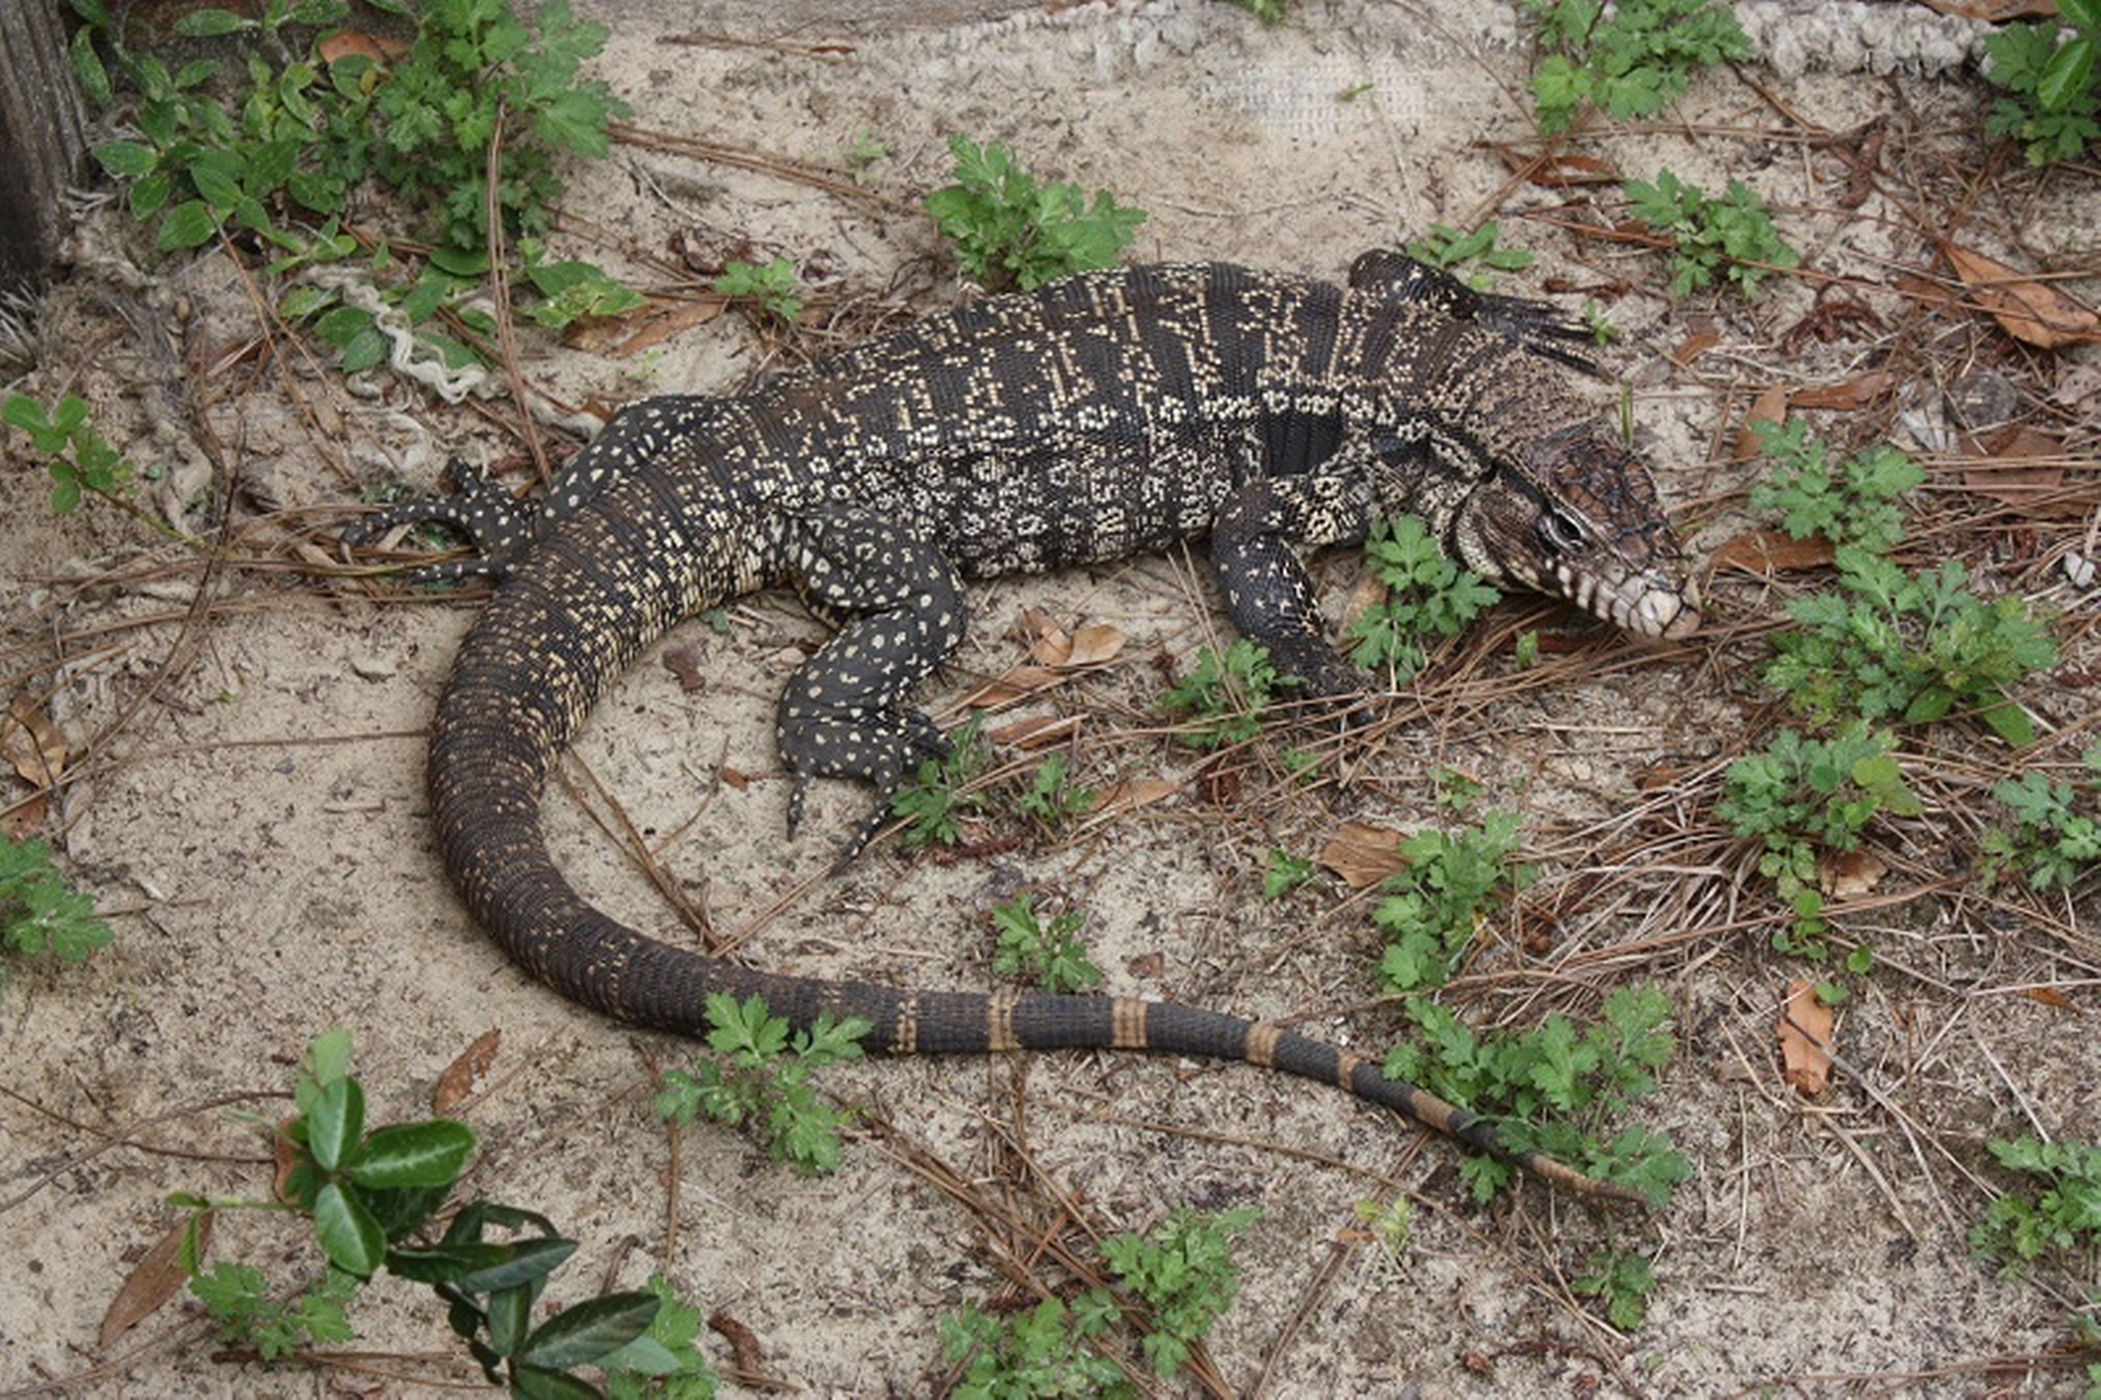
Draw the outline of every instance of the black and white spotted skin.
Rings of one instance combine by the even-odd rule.
[[[570,998],[641,1024],[700,1035],[707,993],[757,994],[799,1026],[826,1010],[869,1018],[871,1052],[922,1053],[1098,1047],[1233,1057],[1333,1083],[1582,1191],[1624,1195],[1554,1162],[1504,1151],[1488,1125],[1412,1086],[1386,1081],[1373,1063],[1300,1035],[1220,1013],[1127,998],[922,992],[765,973],[651,940],[582,901],[550,860],[540,831],[539,796],[550,767],[608,681],[681,617],[754,589],[787,583],[838,631],[792,677],[778,715],[778,746],[799,784],[817,776],[865,779],[882,799],[941,739],[910,696],[965,635],[964,578],[1117,559],[1208,534],[1232,622],[1320,694],[1361,685],[1322,638],[1300,551],[1361,540],[1376,516],[1413,511],[1484,577],[1555,594],[1641,635],[1681,636],[1698,622],[1681,559],[1644,468],[1568,387],[1559,341],[1579,334],[1535,304],[1482,296],[1395,253],[1360,258],[1347,287],[1211,263],[1098,272],[931,318],[734,399],[659,397],[629,408],[578,456],[536,516],[515,517],[499,493],[473,483],[457,502],[411,506],[384,519],[448,518],[474,535],[480,555],[442,572],[493,572],[502,584],[463,644],[434,722],[429,774],[442,855],[473,913],[523,965]]]

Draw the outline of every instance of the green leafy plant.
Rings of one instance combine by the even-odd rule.
[[[1125,1400],[1138,1394],[1119,1366],[1099,1351],[1115,1327],[1129,1315],[1108,1289],[1097,1286],[1080,1291],[1069,1305],[1054,1296],[1001,1321],[973,1307],[941,1322],[945,1356],[950,1363],[970,1362],[953,1395],[979,1400],[1029,1400],[1033,1397],[1098,1397]],[[1242,1208],[1213,1214],[1181,1209],[1148,1234],[1122,1233],[1106,1239],[1101,1248],[1111,1271],[1131,1296],[1146,1325],[1140,1347],[1161,1378],[1172,1377],[1236,1295],[1239,1275],[1231,1253],[1232,1237],[1260,1216],[1254,1209]]]
[[[1569,1019],[1556,1013],[1534,1030],[1476,1033],[1449,1010],[1420,995],[1408,998],[1405,1010],[1420,1032],[1420,1041],[1395,1045],[1382,1066],[1387,1077],[1418,1084],[1493,1121],[1500,1140],[1515,1150],[1537,1150],[1603,1179],[1630,1187],[1660,1209],[1677,1182],[1690,1175],[1690,1164],[1663,1135],[1628,1126],[1601,1142],[1592,1129],[1656,1089],[1655,1074],[1673,1054],[1673,1040],[1662,1027],[1672,1011],[1668,998],[1654,987],[1620,987],[1605,999],[1600,1020],[1580,1032]],[[1500,1159],[1475,1154],[1461,1166],[1477,1199],[1486,1202],[1516,1179],[1516,1169]]]
[[[1109,190],[1098,190],[1090,204],[1079,187],[1061,183],[1043,184],[1019,166],[1010,150],[996,142],[981,146],[960,135],[950,137],[954,183],[929,193],[924,204],[942,233],[956,244],[958,260],[966,273],[988,285],[1011,285],[1027,290],[1069,273],[1110,266],[1147,216],[1143,210],[1118,206]]]
[[[1312,878],[1314,867],[1310,859],[1294,855],[1280,848],[1272,848],[1267,859],[1262,890],[1266,899],[1276,900],[1298,888]]]
[[[1834,551],[1840,589],[1796,598],[1787,609],[1795,625],[1772,636],[1776,657],[1762,672],[1765,682],[1785,695],[1794,711],[1815,724],[1937,721],[1959,711],[1972,711],[2008,743],[2025,746],[2036,737],[2030,717],[2007,692],[2033,671],[2056,663],[2057,646],[2021,597],[2007,594],[1987,603],[1969,590],[1969,574],[1960,562],[1946,559],[1939,568],[1910,575],[1886,558],[1849,543]]]
[[[2094,78],[2097,55],[2101,55],[2101,0],[2058,0],[2056,17],[2007,24],[1986,36],[1987,78],[2010,94],[1997,100],[1987,120],[1987,131],[2021,140],[2031,166],[2078,158],[2101,134],[2101,93]]]
[[[1805,737],[1791,728],[1777,732],[1765,750],[1734,760],[1724,775],[1724,794],[1716,805],[1716,816],[1731,825],[1738,836],[1760,842],[1759,873],[1776,882],[1780,896],[1795,914],[1791,928],[1774,933],[1775,948],[1820,960],[1826,956],[1824,902],[1818,879],[1820,855],[1856,850],[1871,823],[1882,815],[1915,815],[1923,808],[1904,782],[1892,735],[1855,726],[1828,740]]]
[[[49,412],[40,401],[20,392],[8,397],[0,410],[0,420],[27,433],[35,450],[47,458],[46,469],[54,483],[50,504],[55,513],[68,514],[76,510],[88,492],[114,501],[136,477],[136,467],[106,441],[91,421],[89,403],[76,395],[65,395]]]
[[[1653,115],[1685,93],[1694,74],[1719,62],[1750,58],[1751,46],[1729,7],[1706,0],[1622,0],[1608,12],[1603,0],[1525,0],[1525,7],[1538,25],[1541,47],[1548,52],[1536,68],[1533,79],[1539,128],[1551,134],[1567,130],[1585,106],[1595,106],[1617,119]]]
[[[1232,1302],[1238,1288],[1238,1269],[1232,1258],[1232,1237],[1259,1218],[1260,1211],[1244,1207],[1213,1214],[1180,1208],[1150,1234],[1122,1233],[1103,1241],[1102,1253],[1121,1283],[1136,1296],[1148,1316],[1148,1329],[1141,1346],[1160,1377],[1172,1377],[1187,1360],[1191,1350]]]
[[[1751,507],[1780,515],[1785,533],[1798,540],[1821,536],[1836,545],[1851,545],[1872,553],[1886,553],[1904,540],[1905,528],[1899,498],[1923,483],[1926,473],[1904,453],[1885,443],[1837,463],[1830,462],[1825,442],[1809,437],[1806,423],[1798,419],[1782,426],[1760,419],[1750,424],[1764,455],[1779,459],[1766,477],[1750,488]]]
[[[972,787],[990,766],[990,747],[982,734],[983,712],[974,712],[950,739],[951,753],[945,758],[923,760],[913,781],[903,784],[891,797],[891,811],[908,822],[900,838],[909,849],[932,844],[954,846],[961,840],[961,820],[968,814],[983,810],[987,804],[985,793]]]
[[[1430,827],[1402,840],[1399,851],[1407,866],[1382,882],[1382,897],[1371,917],[1388,942],[1377,973],[1386,990],[1402,993],[1444,984],[1462,962],[1478,925],[1497,904],[1504,902],[1533,879],[1534,870],[1511,859],[1519,844],[1519,820],[1513,813],[1489,812],[1477,824],[1447,832]]]
[[[993,905],[990,914],[997,934],[993,969],[1004,976],[1026,976],[1044,991],[1055,993],[1077,992],[1100,984],[1104,973],[1085,956],[1085,948],[1078,935],[1083,920],[1078,910],[1062,909],[1044,927],[1035,908],[1033,892],[1024,891],[1007,902]]]
[[[1398,1195],[1386,1203],[1373,1198],[1361,1198],[1354,1203],[1355,1214],[1368,1233],[1390,1260],[1397,1264],[1412,1231],[1412,1204],[1406,1195]]]
[[[528,278],[545,299],[528,309],[528,314],[535,323],[558,330],[584,318],[613,316],[642,307],[647,300],[594,264],[585,261],[571,260],[556,262],[534,262],[526,268]]]
[[[1353,620],[1348,631],[1355,643],[1350,660],[1359,667],[1385,669],[1396,687],[1407,684],[1428,661],[1421,639],[1458,636],[1481,613],[1499,601],[1501,595],[1478,576],[1449,560],[1420,517],[1406,515],[1376,524],[1365,545],[1365,557],[1387,589],[1385,599]]]
[[[739,260],[730,261],[713,283],[713,290],[724,296],[750,299],[766,312],[784,324],[792,327],[802,315],[803,303],[797,292],[798,276],[793,263],[785,257],[777,257],[761,267]]]
[[[1587,1256],[1583,1270],[1569,1283],[1574,1292],[1605,1299],[1608,1318],[1613,1326],[1623,1331],[1635,1331],[1645,1322],[1647,1298],[1655,1289],[1657,1280],[1649,1260],[1636,1252],[1598,1251]]]
[[[775,1161],[785,1161],[803,1175],[836,1171],[841,1155],[840,1129],[852,1115],[822,1100],[811,1080],[812,1073],[828,1065],[862,1056],[859,1040],[872,1028],[864,1018],[837,1019],[825,1011],[808,1030],[794,1030],[786,1019],[772,1015],[761,997],[754,995],[742,1001],[726,993],[710,993],[704,1007],[711,1028],[706,1041],[722,1060],[696,1062],[691,1070],[665,1070],[662,1089],[652,1100],[653,1111],[668,1120],[687,1125],[699,1114],[735,1127],[751,1121]]]
[[[951,1365],[968,1359],[968,1365],[950,1395],[959,1400],[1062,1400],[1066,1397],[1096,1397],[1100,1400],[1128,1400],[1137,1394],[1119,1365],[1096,1350],[1094,1343],[1108,1335],[1120,1318],[1120,1308],[1105,1289],[1084,1290],[1069,1307],[1057,1297],[1046,1297],[1035,1306],[998,1319],[973,1306],[940,1321],[945,1358]]]
[[[1234,640],[1223,653],[1212,647],[1199,648],[1193,670],[1162,695],[1156,705],[1164,713],[1182,718],[1186,725],[1175,733],[1178,742],[1208,751],[1247,743],[1259,731],[1263,712],[1274,702],[1277,693],[1294,679],[1279,674],[1271,662],[1267,648],[1245,637]]]
[[[292,1094],[298,1115],[281,1130],[291,1160],[281,1188],[290,1208],[307,1216],[328,1266],[318,1281],[287,1299],[274,1298],[261,1271],[234,1261],[203,1268],[203,1222],[212,1212],[248,1204],[180,1193],[170,1199],[193,1212],[180,1246],[192,1289],[229,1339],[249,1343],[266,1359],[282,1358],[303,1344],[346,1341],[352,1335],[346,1309],[362,1283],[380,1271],[430,1288],[448,1305],[447,1320],[491,1381],[523,1396],[593,1397],[606,1393],[572,1373],[580,1365],[598,1368],[616,1396],[712,1394],[713,1374],[691,1342],[697,1314],[680,1306],[660,1280],[646,1290],[604,1294],[549,1315],[540,1302],[550,1276],[578,1248],[539,1213],[478,1200],[461,1207],[433,1240],[437,1214],[456,1185],[476,1142],[467,1125],[444,1118],[366,1128],[364,1089],[350,1071],[350,1033],[338,1028],[317,1037],[302,1060]]]
[[[1054,753],[1046,758],[1035,771],[1028,789],[1021,794],[1018,805],[1023,813],[1054,831],[1082,818],[1095,807],[1099,795],[1094,788],[1074,782],[1069,775],[1067,759],[1063,753]]]
[[[113,940],[112,930],[95,913],[89,896],[70,890],[56,868],[49,846],[35,839],[17,841],[0,834],[0,950],[19,957],[51,956],[65,962],[78,963]],[[0,961],[0,980],[4,980],[6,964]]]
[[[1232,0],[1236,5],[1248,11],[1265,24],[1275,24],[1281,22],[1288,12],[1288,0]]]
[[[1972,1228],[1968,1242],[1980,1261],[1999,1261],[2009,1272],[2053,1252],[2067,1252],[2101,1245],[2101,1147],[2073,1141],[2045,1142],[2029,1135],[2014,1139],[1992,1139],[1986,1147],[2002,1166],[2030,1177],[2038,1190],[2032,1195],[2011,1191],[1995,1200],[1982,1221]]]
[[[1418,261],[1440,269],[1451,270],[1475,261],[1481,266],[1468,280],[1476,290],[1486,289],[1493,271],[1517,271],[1531,265],[1535,257],[1529,250],[1498,248],[1499,228],[1497,222],[1490,219],[1470,234],[1462,234],[1447,225],[1433,222],[1428,236],[1407,242],[1406,252]]]
[[[1679,297],[1714,285],[1719,275],[1732,282],[1746,299],[1755,296],[1760,281],[1771,268],[1792,268],[1799,263],[1799,254],[1781,238],[1759,194],[1732,178],[1723,197],[1715,200],[1666,169],[1652,182],[1628,180],[1623,187],[1635,216],[1673,241],[1671,292]]]
[[[2087,776],[2078,784],[2061,780],[2053,782],[2042,773],[2031,771],[2001,781],[1992,788],[1993,796],[2013,812],[2015,827],[1987,830],[1979,843],[1988,870],[2019,872],[2034,890],[2068,888],[2094,863],[2101,860],[2101,820],[2077,809],[2081,791],[2091,800],[2101,789],[2101,743],[2095,743],[2081,757]]]

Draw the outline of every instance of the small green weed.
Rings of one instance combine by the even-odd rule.
[[[1614,1327],[1627,1333],[1639,1329],[1645,1321],[1647,1300],[1657,1282],[1652,1266],[1646,1257],[1632,1252],[1597,1251],[1586,1258],[1583,1270],[1569,1283],[1574,1292],[1605,1299],[1608,1318]]]
[[[1035,771],[1029,788],[1021,794],[1018,805],[1022,812],[1053,832],[1078,820],[1094,809],[1099,795],[1095,789],[1073,781],[1069,775],[1067,759],[1063,753],[1053,753]]]
[[[1759,194],[1732,178],[1722,199],[1713,199],[1666,168],[1654,182],[1627,180],[1623,187],[1636,217],[1674,240],[1671,293],[1680,297],[1714,285],[1719,274],[1734,284],[1745,298],[1755,297],[1760,280],[1773,268],[1792,268],[1799,263],[1799,254],[1780,237]]]
[[[1275,24],[1280,22],[1287,16],[1290,0],[1232,0],[1236,5],[1248,11],[1265,24]]]
[[[2030,673],[2056,663],[2057,646],[2021,597],[2007,594],[1987,603],[1969,590],[1969,574],[1960,562],[1946,559],[1938,569],[1909,575],[1888,559],[1853,545],[1839,545],[1834,554],[1840,588],[1793,599],[1788,608],[1795,625],[1772,636],[1776,657],[1762,672],[1766,683],[1787,696],[1790,707],[1813,724],[1933,722],[1958,711],[1972,711],[2008,743],[2023,747],[2036,737],[2031,719],[2007,692]]]
[[[1399,848],[1407,868],[1387,878],[1381,887],[1383,896],[1371,917],[1388,942],[1379,966],[1379,981],[1390,992],[1409,992],[1444,984],[1461,964],[1479,923],[1496,904],[1506,901],[1535,877],[1533,868],[1510,859],[1519,845],[1519,820],[1513,813],[1489,812],[1477,824],[1448,833],[1431,827],[1402,840]]]
[[[87,492],[112,500],[132,484],[137,468],[106,441],[90,421],[90,405],[79,396],[67,395],[48,414],[43,404],[29,395],[17,393],[9,396],[0,408],[0,420],[27,433],[36,451],[47,458],[47,471],[54,482],[50,506],[56,514],[69,514],[78,508]]]
[[[1053,1297],[1002,1322],[973,1307],[940,1324],[949,1363],[971,1360],[954,1395],[979,1400],[1022,1400],[1074,1396],[1128,1398],[1137,1394],[1119,1367],[1096,1350],[1126,1313],[1106,1288],[1082,1290],[1069,1306]],[[1147,1322],[1141,1349],[1160,1377],[1173,1377],[1237,1293],[1238,1271],[1231,1254],[1231,1238],[1260,1216],[1254,1209],[1243,1208],[1212,1214],[1180,1209],[1149,1234],[1123,1233],[1104,1240],[1102,1250],[1112,1272],[1133,1297]]]
[[[798,276],[793,263],[785,257],[777,257],[762,267],[742,261],[730,261],[712,284],[714,291],[725,296],[749,299],[784,325],[794,326],[802,314],[803,302],[797,294]]]
[[[171,1201],[192,1211],[180,1253],[192,1287],[228,1339],[252,1346],[266,1360],[282,1358],[303,1345],[345,1342],[353,1335],[346,1309],[361,1285],[380,1270],[430,1288],[448,1305],[447,1320],[491,1381],[520,1395],[591,1397],[603,1392],[572,1373],[582,1365],[602,1370],[611,1396],[674,1395],[702,1398],[713,1394],[714,1375],[693,1345],[699,1314],[680,1305],[659,1279],[646,1290],[604,1294],[548,1316],[541,1300],[550,1276],[578,1248],[539,1213],[476,1199],[460,1209],[433,1243],[427,1233],[456,1185],[477,1142],[467,1125],[444,1118],[366,1128],[363,1085],[350,1074],[351,1035],[340,1028],[316,1037],[293,1083],[297,1116],[282,1130],[292,1156],[282,1189],[291,1207],[309,1218],[328,1267],[313,1286],[278,1300],[259,1269],[232,1261],[202,1267],[203,1221],[213,1212],[252,1204],[178,1192]],[[485,1237],[493,1227],[506,1237],[500,1242]]]
[[[1078,934],[1083,921],[1080,912],[1065,908],[1052,917],[1047,929],[1041,922],[1034,906],[1034,892],[1024,891],[1005,903],[995,904],[990,911],[996,934],[994,971],[1006,976],[1029,976],[1043,992],[1072,993],[1099,985],[1103,979],[1102,970],[1088,959]]]
[[[1452,270],[1472,261],[1481,265],[1469,278],[1469,284],[1477,290],[1486,290],[1492,271],[1520,271],[1534,262],[1534,254],[1526,250],[1498,248],[1499,227],[1495,220],[1483,224],[1472,233],[1463,235],[1447,225],[1432,222],[1429,236],[1410,241],[1406,246],[1407,253],[1418,261],[1440,269]]]
[[[1603,0],[1525,0],[1525,6],[1537,23],[1542,48],[1549,51],[1533,74],[1537,115],[1542,132],[1566,132],[1586,105],[1600,108],[1616,119],[1653,115],[1685,93],[1694,74],[1717,63],[1751,57],[1751,46],[1729,7],[1706,0],[1620,0],[1608,16]]]
[[[1412,1204],[1406,1195],[1397,1195],[1389,1203],[1370,1198],[1361,1198],[1355,1202],[1355,1212],[1373,1240],[1377,1242],[1390,1261],[1398,1264],[1403,1250],[1412,1232]]]
[[[1629,1127],[1600,1143],[1585,1126],[1606,1116],[1621,1114],[1656,1087],[1655,1073],[1673,1054],[1673,1038],[1662,1028],[1672,1009],[1668,997],[1654,987],[1621,987],[1605,998],[1601,1019],[1580,1033],[1569,1019],[1556,1013],[1532,1031],[1476,1034],[1451,1011],[1423,997],[1408,997],[1405,1010],[1423,1039],[1393,1047],[1382,1067],[1387,1077],[1416,1084],[1494,1120],[1499,1138],[1515,1150],[1538,1150],[1600,1178],[1630,1187],[1660,1209],[1677,1182],[1690,1175],[1690,1164],[1663,1135]],[[1478,1200],[1489,1201],[1516,1178],[1516,1168],[1494,1157],[1472,1156],[1461,1169]]]
[[[1776,881],[1779,894],[1795,913],[1792,926],[1773,935],[1775,948],[1821,961],[1826,955],[1818,863],[1822,852],[1842,853],[1858,848],[1869,824],[1882,815],[1915,815],[1923,808],[1904,782],[1892,735],[1856,726],[1829,740],[1805,737],[1790,728],[1777,732],[1766,749],[1735,760],[1724,774],[1724,793],[1716,805],[1716,817],[1730,824],[1738,836],[1760,841],[1759,873]]]
[[[1825,442],[1809,437],[1806,423],[1798,419],[1783,426],[1759,419],[1751,424],[1764,456],[1780,459],[1766,477],[1750,489],[1751,508],[1781,515],[1785,533],[1797,540],[1820,537],[1836,545],[1851,545],[1872,553],[1886,553],[1904,540],[1905,528],[1899,498],[1923,483],[1926,474],[1904,452],[1884,443],[1836,464],[1830,463]]]
[[[1243,1207],[1212,1214],[1182,1208],[1149,1234],[1123,1233],[1103,1241],[1102,1253],[1121,1283],[1138,1299],[1150,1318],[1141,1349],[1162,1378],[1172,1377],[1238,1292],[1238,1269],[1232,1258],[1232,1237],[1259,1218],[1259,1210]]]
[[[2001,1165],[2034,1178],[2041,1191],[2033,1196],[2010,1192],[1997,1199],[1969,1237],[1971,1249],[1980,1261],[1998,1261],[2010,1272],[2049,1253],[2091,1249],[2101,1244],[2101,1148],[2076,1142],[2044,1142],[2028,1135],[2013,1140],[1993,1139],[1986,1146]]]
[[[1312,878],[1315,867],[1310,859],[1294,855],[1280,848],[1273,848],[1268,855],[1264,874],[1263,891],[1265,898],[1273,900],[1278,899],[1298,888]]]
[[[641,307],[647,300],[590,262],[574,260],[555,262],[536,261],[526,266],[527,277],[545,299],[528,309],[527,315],[538,324],[557,331],[585,318],[615,316]]]
[[[1389,590],[1384,600],[1352,621],[1349,631],[1355,642],[1350,661],[1361,668],[1384,668],[1396,688],[1408,683],[1428,661],[1422,637],[1442,639],[1458,635],[1480,614],[1500,600],[1500,594],[1478,576],[1450,561],[1421,518],[1406,515],[1376,524],[1365,545],[1365,558]]]
[[[961,819],[988,806],[985,794],[970,787],[985,773],[991,762],[990,746],[982,734],[983,712],[977,711],[950,737],[951,752],[947,758],[923,760],[914,780],[903,785],[891,796],[892,813],[909,821],[900,838],[907,848],[935,845],[955,846],[961,840]]]
[[[2021,140],[2031,166],[2078,158],[2101,134],[2097,116],[2101,101],[2095,78],[2096,57],[2101,55],[2101,0],[2058,0],[2057,16],[2003,25],[1986,37],[1987,79],[2010,94],[1996,101],[1986,123],[1987,131]]]
[[[852,138],[843,146],[842,155],[854,175],[857,184],[861,181],[869,167],[888,156],[887,147],[871,128],[864,125],[856,129]]]
[[[969,1364],[950,1395],[959,1400],[1062,1400],[1066,1397],[1096,1397],[1100,1400],[1134,1400],[1136,1393],[1120,1366],[1094,1349],[1094,1343],[1108,1334],[1122,1315],[1108,1291],[1097,1288],[1083,1291],[1069,1307],[1056,1297],[1045,1298],[1033,1308],[1009,1315],[1004,1322],[973,1306],[940,1321],[945,1359],[952,1365],[969,1357]]]
[[[711,1028],[706,1042],[723,1060],[696,1062],[690,1071],[665,1070],[662,1089],[651,1101],[657,1116],[685,1125],[701,1114],[734,1127],[750,1121],[764,1140],[770,1156],[807,1175],[835,1171],[841,1158],[840,1128],[853,1116],[822,1101],[810,1080],[814,1070],[863,1055],[858,1041],[872,1028],[864,1018],[835,1019],[826,1011],[809,1030],[794,1030],[786,1019],[771,1014],[763,999],[755,994],[741,1002],[724,992],[707,996],[705,1010]]]
[[[2094,862],[2101,861],[2101,820],[2075,808],[2082,790],[2090,800],[2101,791],[2101,743],[2095,743],[2081,757],[2087,776],[2079,783],[2052,780],[2033,770],[1994,785],[1993,796],[2012,811],[2017,822],[2013,829],[1997,828],[1985,832],[1979,843],[1988,871],[2018,871],[2036,891],[2070,887]]]
[[[1212,647],[1199,648],[1193,670],[1161,696],[1156,706],[1164,713],[1185,719],[1186,725],[1175,734],[1179,743],[1209,751],[1248,743],[1260,729],[1262,715],[1292,678],[1280,675],[1271,662],[1267,648],[1245,637],[1234,640],[1223,653]]]
[[[107,924],[96,916],[91,898],[68,888],[55,866],[49,846],[36,839],[17,841],[0,834],[0,951],[20,957],[51,956],[65,962],[80,963],[115,937]],[[0,982],[5,980],[6,963],[0,960]]]
[[[981,146],[960,135],[950,137],[954,183],[929,193],[924,204],[942,233],[956,244],[958,261],[966,273],[989,286],[1012,285],[1025,291],[1072,272],[1111,266],[1147,216],[1143,210],[1118,207],[1110,191],[1098,190],[1091,205],[1078,187],[1061,183],[1041,184],[1017,164],[1011,151],[996,142]]]

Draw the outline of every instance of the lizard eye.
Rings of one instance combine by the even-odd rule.
[[[1587,535],[1582,525],[1575,517],[1559,509],[1548,508],[1539,518],[1537,530],[1541,542],[1554,552],[1563,554],[1572,553],[1582,547]]]

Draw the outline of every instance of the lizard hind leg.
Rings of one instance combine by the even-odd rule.
[[[845,505],[828,505],[793,518],[786,529],[791,578],[808,607],[839,630],[792,674],[776,718],[780,755],[796,777],[787,815],[791,834],[800,822],[808,783],[817,776],[864,780],[876,790],[876,806],[852,836],[847,855],[855,854],[890,815],[890,798],[922,759],[946,756],[948,745],[930,719],[906,702],[913,688],[942,663],[964,636],[966,614],[959,579],[940,548],[871,510]]]

